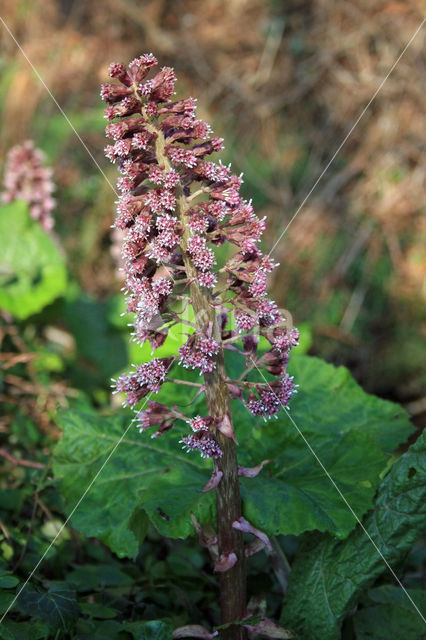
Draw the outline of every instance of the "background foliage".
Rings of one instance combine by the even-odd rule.
[[[203,523],[214,517],[213,496],[199,492],[209,476],[208,465],[179,451],[179,429],[159,441],[140,438],[131,428],[58,538],[59,529],[129,423],[129,416],[110,399],[109,378],[147,355],[128,342],[116,263],[116,240],[111,235],[114,195],[2,26],[0,30],[0,165],[9,147],[30,137],[46,152],[57,184],[56,232],[49,236],[31,220],[23,202],[0,207],[1,403],[0,444],[0,612],[5,610],[52,540],[46,557],[0,628],[0,639],[53,638],[171,638],[172,629],[187,623],[218,625],[217,587],[207,552],[199,547],[187,517],[192,510]],[[425,265],[421,251],[426,228],[420,207],[424,178],[420,162],[421,67],[419,54],[424,36],[420,33],[322,181],[273,252],[280,265],[271,293],[303,329],[303,345],[290,364],[301,390],[292,403],[293,418],[418,605],[424,612],[424,444],[420,435],[426,420],[424,354]],[[264,248],[270,248],[421,20],[417,2],[353,2],[229,0],[185,0],[34,2],[4,0],[1,13],[112,183],[115,172],[102,160],[104,118],[97,92],[111,59],[126,61],[148,49],[177,70],[182,94],[198,95],[200,112],[227,141],[227,160],[245,173],[245,195],[253,198],[258,214],[269,216]],[[266,423],[248,421],[243,407],[234,404],[242,464],[250,466],[271,458],[259,477],[242,481],[245,516],[273,538],[275,555],[256,554],[249,564],[249,596],[263,594],[268,613],[306,639],[383,640],[398,633],[408,640],[425,637],[421,621],[288,418]],[[167,401],[186,403],[185,394],[167,390]],[[289,581],[282,553],[293,567]]]

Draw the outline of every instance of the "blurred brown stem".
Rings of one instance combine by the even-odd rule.
[[[33,461],[26,460],[24,459],[20,459],[16,458],[10,454],[2,448],[0,448],[0,456],[6,459],[10,462],[15,465],[21,466],[38,469],[45,469],[47,465]]]

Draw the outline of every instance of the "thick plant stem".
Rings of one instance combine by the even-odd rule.
[[[245,561],[242,533],[232,528],[232,523],[241,516],[241,506],[236,449],[234,441],[217,431],[219,443],[224,455],[215,462],[215,470],[222,470],[223,476],[216,490],[216,497],[218,528],[218,541],[219,555],[227,556],[232,553],[236,554],[238,560],[232,568],[220,575],[220,588],[221,622],[224,624],[244,618],[246,606],[246,584]],[[229,394],[226,382],[226,373],[223,346],[216,357],[216,366],[213,372],[204,374],[206,399],[209,415],[221,421],[225,415],[232,422]],[[209,293],[204,290],[195,281],[190,285],[191,299],[195,314],[197,327],[205,331],[210,325],[213,337],[220,346],[221,336],[215,312],[211,304]],[[247,634],[243,627],[233,627],[221,631],[221,640],[245,640]],[[185,258],[186,271],[193,269],[189,258]]]
[[[221,621],[223,625],[243,618],[246,610],[246,584],[245,561],[242,533],[232,528],[232,523],[241,516],[241,505],[236,448],[233,440],[218,431],[215,432],[224,455],[215,462],[215,470],[221,470],[223,475],[216,492],[219,555],[227,556],[233,552],[237,557],[237,562],[231,569],[220,574],[220,587]],[[206,397],[209,415],[221,421],[225,415],[232,422],[229,393],[226,383],[226,374],[223,348],[221,344],[221,334],[209,290],[200,286],[196,280],[196,271],[186,251],[187,243],[190,235],[185,214],[190,205],[182,189],[178,190],[177,211],[183,229],[182,244],[184,262],[188,278],[193,279],[190,285],[191,300],[195,315],[197,329],[204,332],[210,330],[214,339],[220,346],[219,352],[215,357],[216,366],[213,372],[204,374]],[[165,141],[161,130],[151,125],[151,130],[156,136],[155,148],[158,164],[170,170],[171,166],[165,151]],[[247,634],[243,627],[236,626],[221,631],[220,640],[246,640]]]
[[[223,624],[242,619],[245,613],[246,603],[246,587],[245,560],[242,533],[232,528],[232,523],[241,516],[241,503],[239,487],[238,469],[235,442],[218,431],[217,435],[223,453],[222,457],[215,461],[215,470],[220,470],[224,474],[216,490],[216,496],[218,527],[218,542],[219,554],[226,556],[234,552],[237,557],[237,562],[232,568],[225,572],[220,574],[220,590],[221,620]],[[225,381],[226,375],[223,348],[216,357],[216,367],[213,372],[205,375],[205,391],[209,415],[221,421],[225,415],[231,420],[229,393]],[[214,313],[208,302],[208,298],[201,292],[199,286],[194,283],[194,290],[190,291],[197,320],[203,321],[203,317],[214,317],[213,324],[213,336],[220,345],[220,333]],[[241,640],[247,638],[245,630],[240,626],[221,631],[221,639],[226,640],[236,639]]]
[[[235,620],[240,620],[245,616],[246,600],[246,583],[245,562],[242,533],[232,528],[232,523],[241,516],[241,509],[235,445],[231,440],[222,438],[220,443],[223,451],[223,456],[216,464],[216,468],[222,470],[223,476],[216,490],[216,497],[218,520],[218,531],[219,553],[235,552],[238,559],[236,564],[220,576],[220,596],[222,623],[226,623]],[[221,638],[228,640],[235,638],[242,640],[247,637],[246,632],[242,627],[236,627],[222,631]]]

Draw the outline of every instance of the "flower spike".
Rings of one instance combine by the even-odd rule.
[[[267,418],[279,412],[282,406],[286,407],[295,390],[292,378],[287,375],[288,352],[298,343],[298,331],[283,326],[284,320],[276,305],[267,295],[267,276],[277,265],[260,251],[259,244],[266,220],[256,217],[251,201],[244,200],[240,192],[243,179],[211,156],[224,148],[223,138],[212,135],[210,126],[196,117],[196,101],[192,98],[173,100],[176,77],[172,68],[164,67],[156,72],[157,60],[150,52],[135,59],[126,67],[120,63],[112,63],[108,72],[114,83],[102,85],[101,95],[107,106],[105,114],[108,120],[106,132],[111,141],[105,153],[121,172],[117,185],[121,194],[118,200],[115,227],[123,235],[122,254],[127,312],[133,315],[133,337],[140,345],[148,340],[153,351],[166,343],[170,322],[177,324],[183,320],[175,302],[180,300],[185,311],[190,303],[195,307],[194,295],[203,297],[208,318],[196,321],[196,329],[171,359],[157,358],[118,378],[115,391],[125,393],[125,403],[133,409],[147,396],[158,393],[166,377],[166,370],[173,365],[196,371],[205,376],[221,375],[217,368],[225,347],[244,356],[246,368],[260,367],[277,379],[269,383],[248,384],[243,378],[227,383],[229,393],[242,401],[251,413]],[[237,442],[228,410],[211,420],[207,417],[206,428],[194,428],[190,419],[191,432],[180,440],[186,449],[217,460],[222,456],[221,436]],[[158,426],[157,436],[167,431],[176,418],[152,405],[138,413],[141,431],[152,426]],[[225,264],[218,265],[216,247],[228,242],[235,247]],[[270,350],[262,354],[257,353],[261,335],[269,341]],[[223,315],[230,319],[231,328],[223,325],[219,333],[213,328],[221,325]],[[242,342],[242,350],[230,342]]]

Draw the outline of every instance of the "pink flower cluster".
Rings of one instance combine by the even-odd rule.
[[[202,375],[215,371],[217,355],[223,347],[242,353],[249,368],[261,367],[279,379],[274,382],[254,385],[243,380],[229,382],[231,396],[241,398],[254,415],[270,416],[287,404],[294,390],[292,380],[286,372],[289,350],[297,344],[298,332],[281,327],[284,320],[276,305],[267,295],[267,276],[277,266],[272,259],[261,252],[259,244],[266,220],[257,218],[251,203],[241,196],[242,177],[232,173],[229,167],[207,158],[223,149],[223,139],[212,136],[209,125],[196,117],[196,101],[192,98],[173,100],[175,80],[174,69],[165,67],[148,79],[149,73],[158,63],[152,54],[145,54],[131,62],[128,67],[115,63],[110,66],[110,76],[121,84],[102,84],[101,95],[107,105],[105,115],[109,122],[106,131],[112,142],[105,150],[106,156],[118,165],[121,176],[116,184],[121,194],[118,201],[115,228],[125,234],[122,246],[127,310],[134,315],[134,336],[141,343],[148,339],[154,349],[163,344],[167,334],[166,323],[181,321],[171,300],[184,298],[190,304],[188,284],[195,281],[214,302],[222,332],[221,341],[212,338],[210,329],[192,333],[175,358],[185,368],[198,370]],[[133,407],[150,392],[156,392],[165,374],[150,382],[146,364],[144,369],[119,378],[115,388],[126,393],[127,404]],[[218,457],[220,449],[214,436],[215,425],[207,420],[207,428],[199,426],[181,442],[190,450],[198,449],[203,456]],[[158,423],[157,435],[169,429],[172,423],[170,408],[161,409],[157,403],[139,414],[141,430]],[[215,248],[227,242],[237,249],[219,271],[216,267]],[[257,354],[257,341],[250,334],[262,335],[270,341],[271,349],[265,354]],[[226,318],[230,313],[235,321],[236,330],[226,328]],[[217,291],[218,279],[228,289],[224,296]],[[243,343],[243,352],[235,346],[239,341]],[[154,359],[155,367],[159,367],[162,360]]]
[[[157,426],[158,430],[150,437],[154,438],[159,436],[173,427],[175,420],[184,417],[183,414],[160,403],[148,400],[148,408],[137,412],[137,416],[138,428],[140,432],[153,426]]]
[[[193,433],[188,436],[182,438],[181,442],[188,451],[198,450],[202,458],[212,458],[216,459],[222,457],[222,451],[214,434],[209,428],[209,426],[212,422],[211,418],[206,419],[199,416],[187,421],[193,432]]]
[[[185,345],[184,345],[179,349],[180,363],[183,367],[191,369],[199,369],[201,373],[211,373],[215,367],[213,356],[217,354],[219,350],[219,345],[213,338],[193,333],[188,339]]]
[[[266,384],[258,384],[254,387],[258,396],[258,398],[251,390],[248,397],[247,406],[254,415],[271,416],[279,412],[283,406],[287,407],[289,401],[294,392],[293,377],[285,376],[279,380]]]
[[[143,398],[150,392],[154,393],[158,393],[166,377],[168,369],[173,359],[163,358],[162,359],[154,358],[152,361],[136,366],[134,372],[122,375],[115,381],[115,393],[121,392],[126,395],[125,405],[130,406],[132,408]]]
[[[52,169],[43,167],[44,153],[35,147],[33,141],[28,140],[22,144],[12,147],[7,154],[4,179],[4,191],[2,195],[2,201],[8,203],[17,200],[25,200],[28,204],[31,217],[39,222],[44,230],[49,231],[54,227],[54,220],[51,213],[55,206],[55,200],[51,197],[55,187],[52,178]]]

